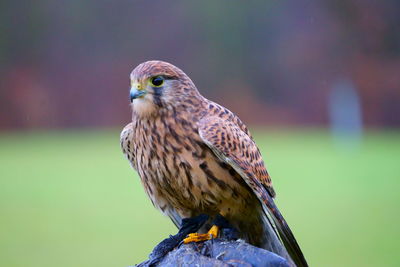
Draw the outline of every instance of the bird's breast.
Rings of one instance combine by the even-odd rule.
[[[145,190],[151,199],[154,205],[163,211],[167,208],[173,207],[184,217],[189,217],[201,212],[214,213],[219,212],[223,209],[228,209],[232,206],[243,206],[250,197],[249,191],[242,178],[229,166],[218,159],[214,154],[202,141],[197,131],[196,126],[189,122],[159,120],[154,122],[142,121],[135,124],[133,141],[135,155],[133,157],[135,161],[134,166],[136,166]]]

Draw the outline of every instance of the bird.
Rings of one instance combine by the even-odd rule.
[[[261,154],[247,126],[230,110],[202,96],[191,79],[179,68],[165,61],[152,60],[140,64],[131,72],[129,96],[132,113],[132,121],[123,128],[120,137],[122,151],[132,166],[138,173],[142,184],[153,205],[172,220],[179,229],[184,221],[205,214],[211,218],[223,218],[236,230],[239,237],[252,245],[269,250],[287,259],[292,266],[309,266],[290,228],[274,202],[276,194]],[[188,233],[183,243],[198,242],[218,237],[222,226],[211,221],[203,226],[197,233]]]

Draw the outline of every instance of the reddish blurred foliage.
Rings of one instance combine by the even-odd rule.
[[[193,79],[201,93],[236,112],[248,123],[277,125],[325,125],[329,123],[328,106],[329,92],[338,80],[346,79],[352,82],[360,98],[364,126],[400,127],[400,0],[354,0],[338,1],[330,0],[250,1],[143,1],[72,0],[65,2],[45,0],[33,4],[16,1],[2,2],[0,10],[0,24],[3,28],[0,40],[0,129],[8,129],[121,126],[130,119],[128,95],[130,70],[143,61],[153,59],[166,60],[180,67]]]

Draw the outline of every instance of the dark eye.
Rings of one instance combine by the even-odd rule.
[[[151,77],[151,82],[152,86],[158,87],[162,86],[164,82],[164,78],[161,76],[156,76],[152,78]]]

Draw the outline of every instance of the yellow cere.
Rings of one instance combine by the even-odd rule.
[[[138,90],[143,90],[143,89],[140,83],[139,83],[135,81],[131,81],[131,88],[136,88]]]

